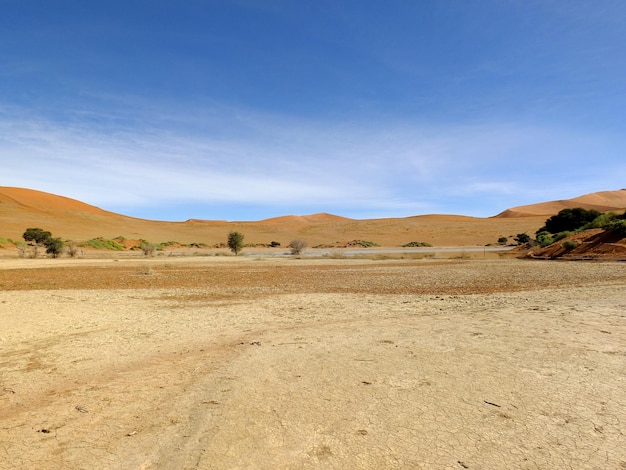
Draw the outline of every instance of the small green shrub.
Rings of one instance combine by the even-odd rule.
[[[617,214],[613,212],[602,214],[595,218],[593,221],[586,224],[579,230],[586,230],[598,228],[604,228],[611,221],[617,217]]]
[[[571,235],[571,232],[567,231],[557,233],[554,237],[553,240],[554,243],[559,241]]]
[[[95,249],[104,250],[120,251],[124,251],[125,249],[124,245],[114,240],[108,239],[101,237],[96,238],[92,239],[80,244],[81,247],[90,247]]]
[[[549,232],[545,231],[542,231],[537,234],[536,239],[539,244],[541,247],[545,247],[553,243],[554,243],[554,239]]]
[[[576,241],[572,240],[567,240],[563,242],[562,247],[569,251],[575,249],[578,245],[578,243]]]
[[[498,244],[505,245],[508,241],[508,237],[502,236],[503,237],[499,237],[497,241]]]
[[[622,237],[626,237],[626,219],[617,219],[610,222],[609,222],[605,228],[612,231],[618,235]]]
[[[209,246],[207,244],[199,242],[193,242],[186,245],[190,248],[199,248],[197,249],[204,248],[209,248]]]
[[[421,242],[413,241],[403,245],[401,246],[406,248],[410,247],[432,247],[433,245],[429,243],[425,242]]]
[[[46,254],[52,254],[53,258],[57,258],[62,252],[64,247],[64,241],[60,238],[52,238],[52,237],[45,241],[44,245],[46,248]]]
[[[346,245],[350,247],[361,247],[365,248],[381,246],[376,243],[371,241],[363,240],[353,240],[349,242]]]

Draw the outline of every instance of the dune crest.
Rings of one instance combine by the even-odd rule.
[[[290,215],[258,221],[234,221],[190,219],[184,222],[172,222],[141,219],[118,214],[69,198],[24,188],[0,187],[0,237],[20,240],[27,227],[40,227],[67,240],[83,241],[98,237],[111,238],[122,237],[132,240],[148,240],[156,243],[174,241],[185,244],[200,243],[211,245],[224,244],[229,230],[244,232],[246,244],[267,244],[278,241],[284,247],[292,240],[298,238],[306,240],[310,246],[323,245],[339,246],[354,240],[366,240],[381,246],[396,247],[413,242],[426,242],[436,246],[470,246],[492,244],[502,237],[511,238],[520,233],[533,233],[544,224],[546,218],[567,207],[582,207],[600,210],[616,210],[626,207],[626,189],[593,193],[569,200],[555,201],[507,209],[494,217],[481,218],[458,215],[434,214],[420,215],[403,218],[389,218],[364,220],[347,218],[323,212],[309,215]]]
[[[560,210],[581,207],[588,210],[597,210],[601,212],[626,209],[626,189],[611,191],[604,191],[588,194],[570,199],[552,201],[514,207],[506,210],[495,216],[502,218],[513,218],[539,216],[549,216],[557,214]]]

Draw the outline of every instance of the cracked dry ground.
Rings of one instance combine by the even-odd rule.
[[[309,468],[544,469],[626,469],[626,263],[573,263],[511,260],[482,261],[230,259],[199,258],[90,263],[82,259],[61,267],[48,263],[28,269],[0,269],[0,468],[145,469]]]

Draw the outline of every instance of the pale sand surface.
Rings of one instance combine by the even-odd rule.
[[[573,263],[511,260],[457,261],[294,260],[290,259],[198,258],[133,261],[72,260],[72,266],[51,266],[50,260],[24,260],[0,265],[0,468],[222,469],[391,468],[459,469],[625,469],[626,459],[626,263]]]

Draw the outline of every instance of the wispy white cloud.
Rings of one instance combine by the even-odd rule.
[[[610,159],[625,139],[509,123],[469,125],[428,125],[421,123],[377,122],[372,121],[323,123],[236,110],[178,113],[133,119],[69,120],[63,121],[26,116],[5,109],[0,112],[0,154],[3,161],[2,184],[34,188],[60,194],[113,210],[119,207],[153,208],[163,205],[206,204],[271,206],[297,214],[303,207],[355,216],[398,216],[429,212],[440,212],[491,215],[513,205],[623,186],[626,168]]]

